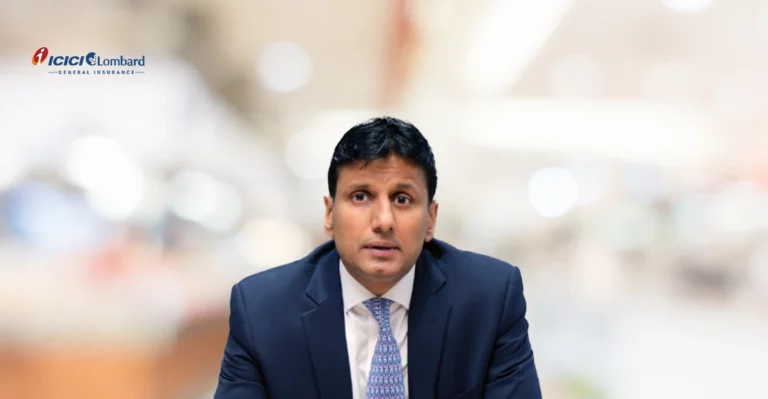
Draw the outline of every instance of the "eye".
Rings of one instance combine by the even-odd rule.
[[[360,192],[356,193],[354,193],[351,197],[351,199],[355,202],[362,202],[366,200],[367,198],[367,194]]]
[[[404,195],[398,195],[395,200],[397,204],[402,205],[406,205],[411,203],[412,201],[410,198]]]

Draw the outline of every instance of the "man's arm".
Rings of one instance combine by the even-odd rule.
[[[525,317],[526,309],[526,304],[523,293],[522,277],[518,268],[514,268],[507,290],[500,328],[500,334],[497,338],[491,360],[491,364],[486,378],[485,399],[540,399],[542,396],[538,376],[534,362],[533,354],[528,336],[528,323]]]
[[[258,360],[252,353],[252,337],[246,314],[247,314],[243,297],[239,290],[239,286],[235,285],[232,290],[230,305],[231,312],[229,322],[229,333],[226,345],[217,388],[214,399],[268,399],[264,384],[264,380]]]

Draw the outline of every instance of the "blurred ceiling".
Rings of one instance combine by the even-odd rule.
[[[670,124],[663,114],[657,122],[666,125],[667,144],[621,132],[651,153],[657,143],[695,150],[700,141],[707,145],[700,150],[709,164],[736,170],[757,165],[768,169],[762,149],[768,148],[765,130],[768,81],[760,72],[768,67],[768,6],[759,0],[638,0],[617,2],[609,0],[543,0],[534,2],[489,0],[338,0],[318,2],[287,0],[282,2],[177,0],[151,2],[137,0],[60,2],[49,0],[0,3],[0,46],[6,54],[27,56],[37,45],[79,51],[84,47],[109,51],[138,52],[159,57],[181,57],[190,61],[203,76],[204,81],[279,149],[289,144],[292,136],[312,125],[317,114],[325,110],[353,109],[403,113],[419,124],[439,129],[435,139],[460,144],[473,127],[472,120],[498,120],[500,133],[523,135],[539,122],[529,118],[524,126],[512,117],[526,110],[518,107],[520,99],[538,98],[538,113],[586,113],[585,121],[609,112],[632,114],[639,122],[649,114],[635,111],[662,106],[689,119]],[[298,89],[281,92],[266,89],[259,70],[265,48],[274,43],[296,43],[308,58],[308,82]],[[677,128],[688,131],[692,125],[703,139],[686,134],[676,137]],[[467,109],[485,108],[481,114],[467,117]],[[579,103],[588,98],[589,111],[583,111]],[[580,132],[593,128],[587,122]],[[547,150],[537,146],[525,151]],[[34,29],[29,29],[29,21],[36,21]],[[703,153],[715,147],[717,154]],[[627,107],[616,109],[616,101]],[[672,160],[684,164],[690,159]]]

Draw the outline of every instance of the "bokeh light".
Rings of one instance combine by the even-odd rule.
[[[551,218],[561,216],[572,210],[577,203],[579,194],[579,187],[578,182],[571,172],[563,168],[545,168],[534,173],[531,177],[528,188],[529,198],[531,204],[536,211],[545,217]]]

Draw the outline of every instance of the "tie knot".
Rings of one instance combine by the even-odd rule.
[[[390,317],[389,313],[390,307],[393,301],[388,299],[379,297],[375,297],[367,300],[363,302],[364,304],[371,312],[381,328],[388,328],[390,323]]]

